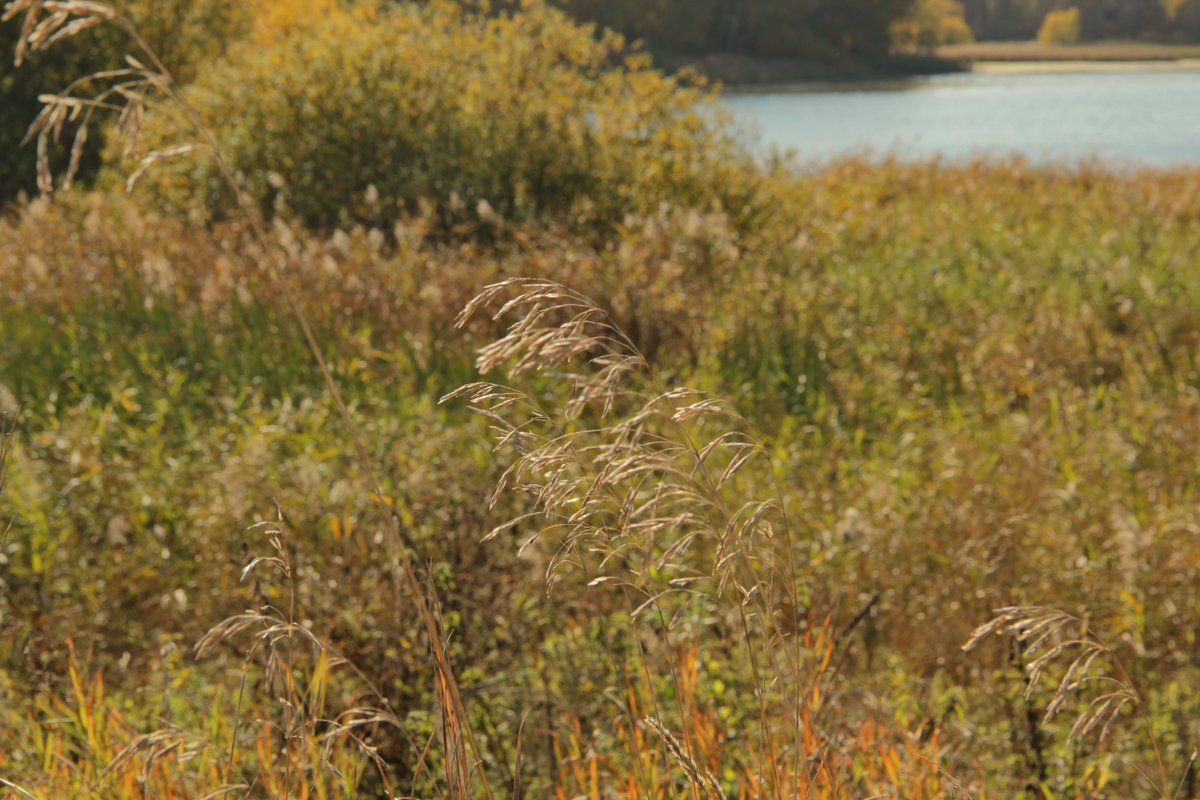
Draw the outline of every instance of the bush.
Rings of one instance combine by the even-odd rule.
[[[1073,44],[1079,41],[1081,33],[1081,25],[1080,12],[1077,8],[1048,12],[1037,35],[1037,41],[1048,44]]]
[[[663,203],[708,208],[717,204],[744,216],[752,212],[755,176],[732,135],[716,123],[704,105],[712,96],[652,70],[644,56],[623,56],[623,39],[572,23],[563,13],[536,3],[509,14],[484,17],[447,2],[334,12],[280,35],[273,44],[245,48],[224,64],[207,71],[189,93],[256,200],[269,212],[282,189],[287,205],[309,226],[325,228],[345,223],[381,224],[423,204],[437,209],[442,220],[551,218],[610,224]],[[220,213],[234,203],[211,159],[176,163],[152,180],[155,191],[166,201]],[[147,118],[146,147],[170,145],[187,136],[164,117]]]

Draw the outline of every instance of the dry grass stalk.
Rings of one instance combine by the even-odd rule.
[[[321,770],[341,776],[330,755],[340,741],[349,741],[376,768],[388,797],[392,796],[386,765],[375,748],[366,742],[358,732],[386,725],[402,730],[402,723],[388,708],[387,697],[328,643],[298,621],[293,566],[284,538],[283,515],[279,510],[277,520],[262,522],[250,527],[265,534],[274,554],[253,557],[242,570],[242,580],[263,566],[279,574],[287,589],[288,604],[283,610],[272,606],[231,616],[211,628],[193,647],[198,659],[210,654],[220,645],[252,631],[251,644],[244,657],[243,692],[250,663],[261,653],[265,682],[272,697],[280,704],[283,719],[275,726],[283,740],[289,781],[293,764],[301,771]],[[324,676],[337,667],[349,666],[368,692],[380,705],[349,708],[330,720],[325,713],[325,677],[306,688],[296,679],[303,655],[295,645],[306,645],[315,665],[312,673]],[[114,762],[126,760],[142,750],[159,747],[161,735],[150,734],[132,743]],[[232,774],[236,756],[237,727],[233,731],[225,780]],[[218,795],[233,790],[233,783],[218,789]],[[309,761],[316,752],[316,762]]]
[[[566,567],[578,570],[589,585],[611,587],[621,594],[633,619],[653,622],[668,641],[680,622],[706,605],[723,608],[729,630],[738,630],[753,673],[766,749],[770,751],[773,794],[780,795],[784,772],[773,732],[781,720],[790,718],[790,732],[783,735],[798,764],[803,760],[799,738],[810,672],[797,622],[786,619],[782,609],[799,610],[797,569],[787,515],[779,496],[746,500],[742,471],[758,458],[770,473],[764,450],[746,421],[725,403],[692,389],[664,387],[638,348],[592,299],[558,284],[540,279],[512,279],[487,286],[457,317],[460,327],[492,305],[491,317],[516,316],[502,335],[479,351],[476,367],[485,372],[504,366],[513,376],[536,372],[566,384],[565,401],[545,408],[534,395],[489,380],[468,384],[442,399],[461,397],[490,421],[498,449],[510,449],[517,457],[498,482],[492,502],[509,489],[529,497],[534,510],[498,526],[487,535],[492,538],[533,519],[542,521],[518,546],[523,551],[537,541],[550,542],[546,579],[551,590]],[[680,752],[692,753],[689,740]]]
[[[41,800],[37,796],[33,794],[19,785],[0,777],[0,786],[5,786],[27,800]]]
[[[1153,722],[1142,699],[1124,667],[1108,645],[1089,634],[1087,623],[1080,618],[1055,609],[1040,607],[1006,607],[997,610],[993,619],[975,629],[962,649],[967,652],[990,635],[1013,634],[1023,646],[1028,678],[1026,697],[1030,697],[1042,675],[1052,663],[1071,657],[1042,718],[1043,725],[1057,714],[1089,684],[1103,687],[1079,712],[1068,734],[1069,741],[1080,738],[1098,730],[1101,742],[1107,738],[1123,708],[1127,706],[1135,709],[1155,759],[1158,776],[1152,777],[1136,767],[1138,773],[1153,789],[1160,798],[1173,798],[1179,794],[1170,790],[1171,782]],[[1115,674],[1094,674],[1097,665],[1109,661]],[[1189,759],[1179,783],[1181,788],[1191,763]]]
[[[544,410],[533,397],[510,387],[490,382],[470,383],[444,397],[443,402],[460,396],[491,421],[498,449],[512,448],[519,457],[499,480],[492,502],[510,488],[531,496],[539,511],[508,521],[487,534],[489,539],[538,514],[548,521],[543,533],[555,532],[563,542],[547,573],[552,582],[558,569],[586,551],[600,554],[600,568],[625,566],[639,575],[650,569],[674,573],[676,590],[714,576],[721,592],[735,588],[741,602],[749,602],[763,586],[761,568],[782,519],[783,505],[775,498],[738,503],[725,491],[744,467],[763,452],[760,444],[743,430],[724,431],[698,446],[694,438],[701,430],[688,426],[710,418],[742,427],[744,421],[722,403],[689,389],[668,389],[656,384],[646,360],[592,299],[545,280],[514,279],[489,286],[468,304],[457,320],[460,326],[499,298],[513,294],[492,313],[493,320],[512,312],[522,312],[501,337],[480,349],[476,366],[485,373],[505,364],[512,375],[537,372],[565,379],[570,391],[561,413]],[[683,555],[707,543],[713,569],[699,573]],[[606,582],[638,587],[639,582],[604,573],[590,578],[594,586]],[[608,423],[594,428],[576,424],[589,407]],[[664,543],[655,558],[638,560],[650,540]],[[646,593],[641,611],[653,606],[654,595]]]
[[[137,757],[144,754],[145,758],[139,780],[144,785],[154,764],[177,753],[185,760],[193,757],[200,751],[198,747],[188,747],[190,740],[186,733],[176,728],[166,728],[138,736],[116,754],[103,770],[105,776],[124,768]]]
[[[1093,674],[1093,669],[1101,659],[1112,656],[1110,648],[1088,635],[1086,622],[1060,610],[1038,607],[1008,607],[999,609],[993,619],[975,629],[962,650],[969,651],[990,635],[1011,634],[1022,644],[1028,678],[1025,696],[1030,699],[1049,666],[1071,656],[1044,713],[1042,723],[1050,722],[1086,685],[1099,684],[1110,688],[1089,701],[1077,717],[1069,733],[1069,739],[1085,736],[1098,728],[1101,740],[1106,739],[1122,707],[1141,704],[1140,696],[1127,679]]]
[[[715,776],[708,770],[700,767],[686,751],[676,737],[658,720],[652,717],[645,717],[642,723],[657,734],[672,757],[683,771],[692,787],[702,792],[705,800],[725,800],[724,792]]]

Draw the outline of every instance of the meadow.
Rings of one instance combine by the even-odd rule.
[[[193,82],[175,85],[167,66],[136,57],[120,109],[86,186],[16,203],[0,218],[0,621],[0,797],[65,798],[1195,798],[1200,530],[1200,170],[843,160],[804,174],[753,158],[721,120],[694,110],[709,90],[696,80],[664,77],[615,37],[599,37],[539,3],[496,17],[438,3],[384,12],[365,7],[264,23]],[[70,169],[69,134],[47,142],[47,168]],[[143,156],[155,164],[135,187],[124,184]],[[198,152],[168,161],[167,147],[194,140]],[[82,20],[105,6],[59,3]]]

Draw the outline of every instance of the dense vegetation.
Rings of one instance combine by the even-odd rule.
[[[835,4],[809,0],[741,0],[737,2],[666,0],[564,0],[563,6],[581,18],[597,22],[645,40],[651,48],[690,52],[722,51],[818,60],[885,57],[889,50],[888,26],[913,5],[912,0],[843,0]]]
[[[121,192],[119,131],[110,131],[102,189],[22,203],[0,221],[0,410],[13,424],[0,475],[0,777],[33,798],[396,797],[1197,797],[1189,760],[1200,734],[1196,686],[1200,483],[1200,172],[1033,167],[1018,161],[961,164],[840,162],[804,175],[758,165],[711,116],[691,113],[698,96],[599,45],[544,6],[488,20],[442,4],[378,12],[360,5],[326,19],[270,18],[184,90],[244,178],[250,218],[233,204],[204,158],[160,163],[130,196]],[[526,275],[581,291],[518,282],[458,330],[454,316],[487,284]],[[140,153],[191,133],[160,117],[180,108],[170,101],[147,109]],[[407,182],[358,156],[395,146],[438,181]],[[392,115],[338,149],[316,108],[353,127],[355,101],[364,115]],[[353,427],[349,430],[299,328],[297,310],[307,319]],[[960,648],[998,607],[1058,607],[1017,612],[969,653]],[[550,43],[562,47],[514,78],[505,60]],[[393,63],[388,40],[414,50],[406,72],[365,68]],[[439,401],[449,391],[482,378],[512,385]],[[1077,654],[1088,681],[1055,689]],[[468,88],[492,115],[446,98]],[[570,172],[586,142],[595,173]],[[581,95],[596,105],[590,127],[577,121]],[[609,114],[630,120],[626,134],[604,133]],[[265,239],[250,224],[260,212],[272,219]],[[414,19],[438,25],[417,42]],[[294,297],[285,302],[274,257]]]
[[[1171,42],[1200,41],[1200,0],[862,0],[843,0],[835,3],[812,0],[739,0],[735,2],[664,0],[561,0],[562,6],[581,19],[599,22],[645,42],[651,52],[666,54],[730,54],[805,62],[816,75],[816,65],[887,69],[889,52],[925,50],[941,45],[980,40],[1034,40],[1047,22],[1069,14],[1077,17],[1075,41],[1148,39]],[[890,69],[928,68],[932,65],[916,61],[893,63]],[[721,65],[700,59],[698,66],[723,72]]]
[[[705,95],[651,69],[645,56],[625,56],[623,40],[613,33],[598,39],[554,9],[538,4],[515,16],[483,17],[445,3],[398,7],[382,15],[366,9],[319,17],[300,33],[241,50],[188,88],[191,98],[225,147],[231,166],[246,177],[244,186],[268,212],[283,203],[307,226],[328,229],[346,222],[386,228],[402,215],[425,206],[446,225],[495,215],[509,221],[568,219],[609,229],[627,213],[646,213],[664,202],[691,207],[718,205],[748,217],[757,208],[753,175],[731,148],[728,134],[708,124]],[[160,202],[209,214],[228,213],[235,200],[211,157],[167,164],[148,185]],[[186,126],[168,114],[149,115],[142,134],[146,150],[188,140]]]
[[[1200,41],[1200,3],[1195,0],[1070,0],[959,0],[966,11],[966,20],[979,40],[1028,40],[1034,38],[1049,14],[1075,11],[1080,17],[1081,38],[1088,40],[1149,38],[1170,41]]]

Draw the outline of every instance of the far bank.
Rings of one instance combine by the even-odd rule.
[[[656,64],[669,74],[691,69],[710,81],[719,82],[728,93],[772,91],[820,91],[864,84],[875,85],[939,75],[973,72],[1023,74],[1054,72],[1113,72],[1200,69],[1200,45],[1173,45],[1144,42],[1110,41],[1068,45],[1046,44],[1034,41],[984,42],[940,47],[928,53],[895,53],[885,58],[869,60],[818,61],[810,59],[771,57],[719,52],[707,53],[653,52]]]

